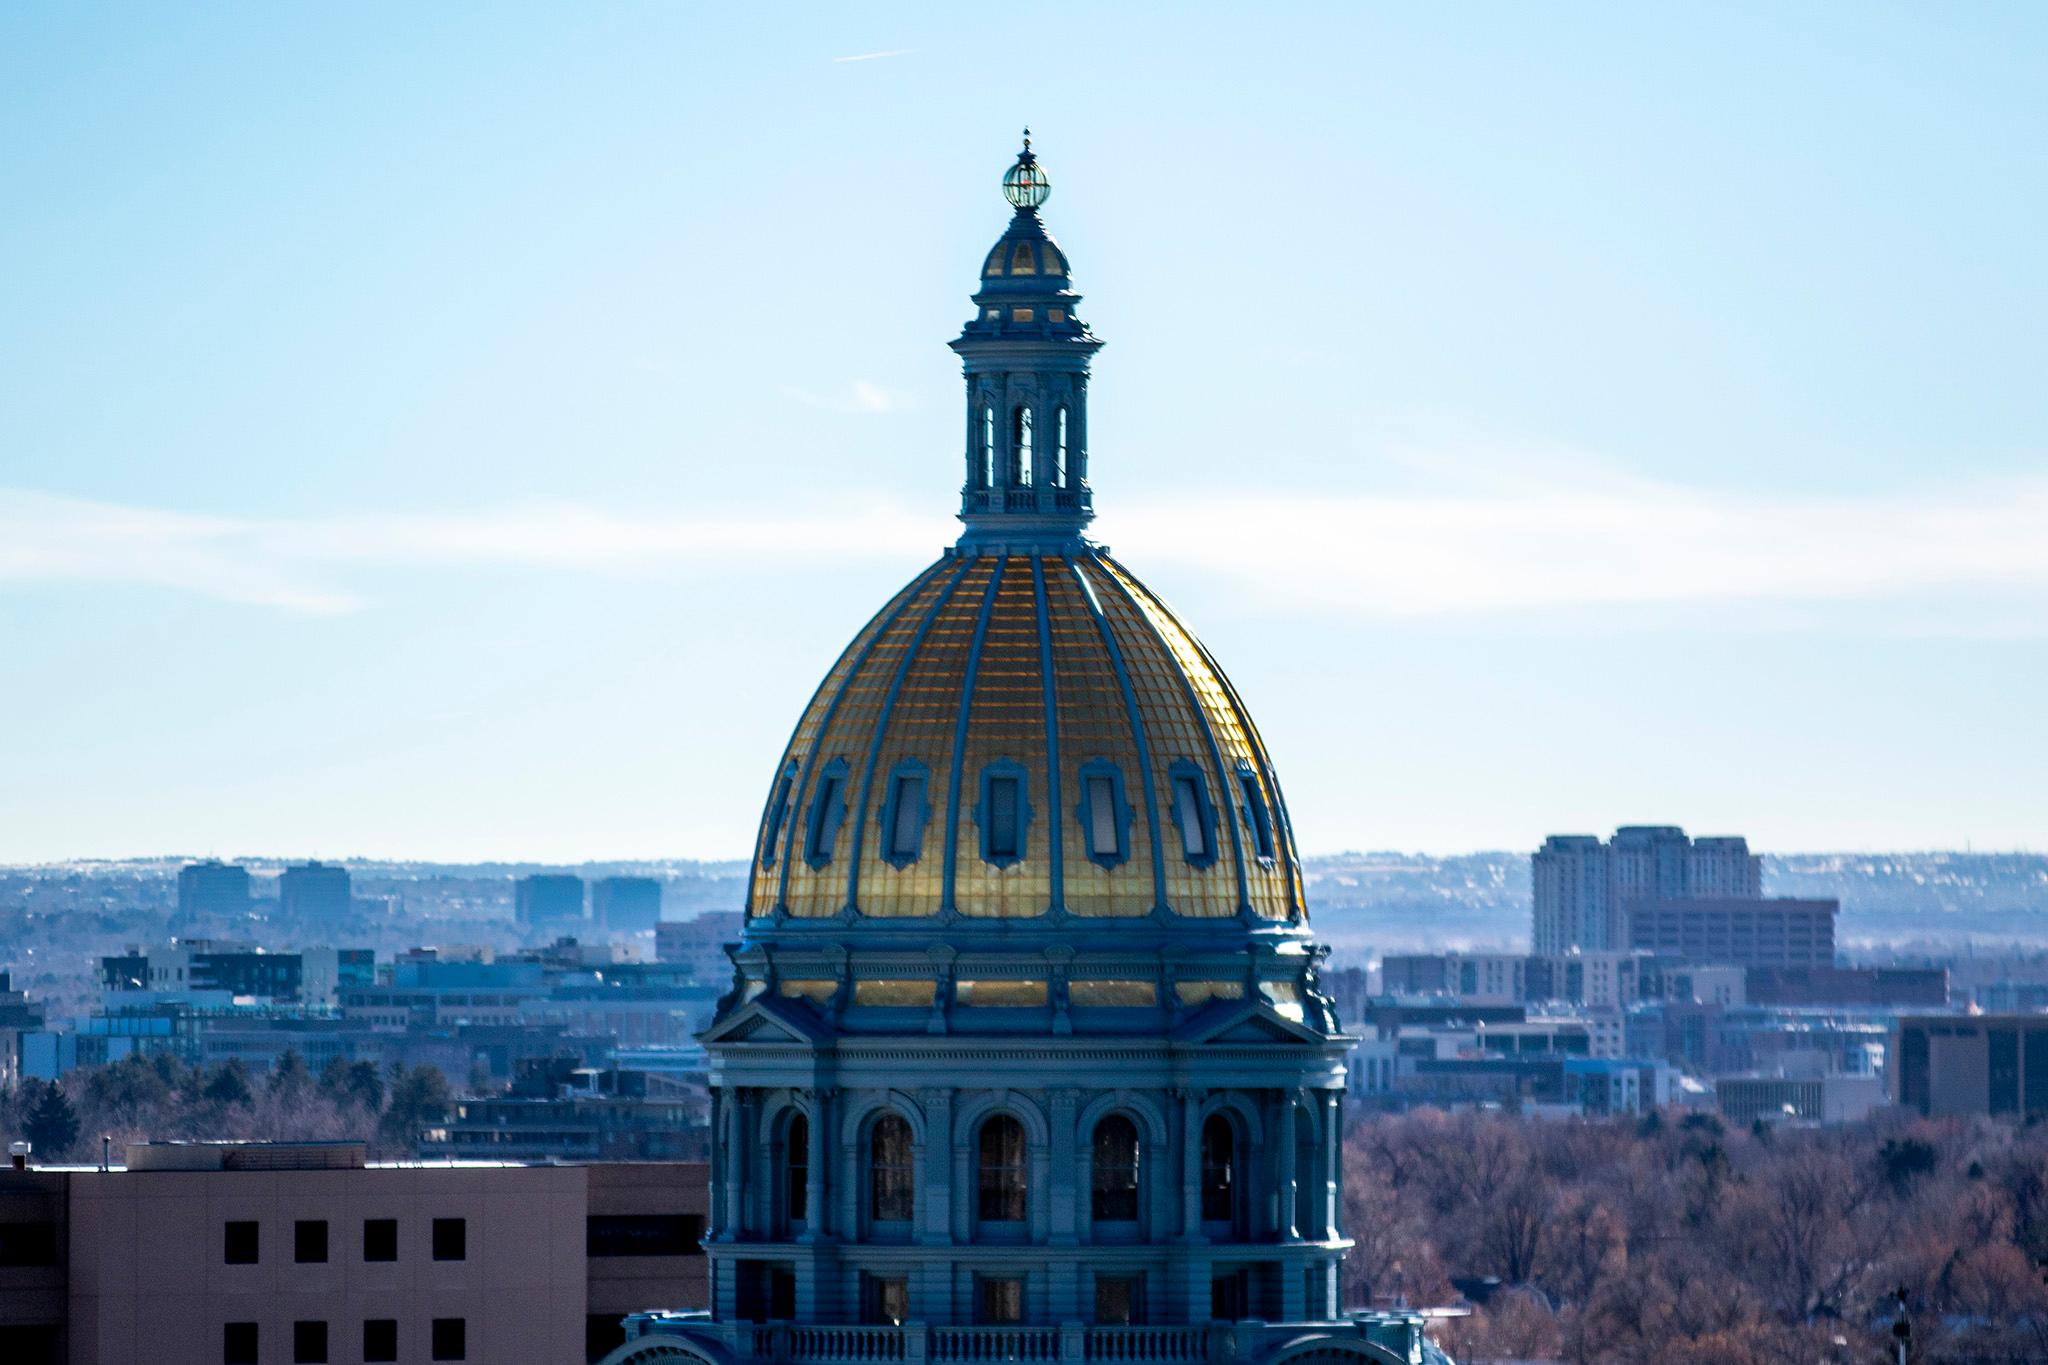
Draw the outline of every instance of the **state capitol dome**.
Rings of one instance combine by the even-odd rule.
[[[1079,317],[1067,259],[1039,217],[1050,183],[1027,142],[1003,183],[1014,217],[983,263],[974,314],[954,343],[967,380],[960,540],[891,599],[847,646],[806,707],[771,781],[754,852],[748,914],[773,920],[1131,918],[1305,922],[1298,860],[1275,769],[1249,713],[1214,659],[1161,599],[1084,532],[1093,517],[1086,415],[1089,362],[1101,343]]]

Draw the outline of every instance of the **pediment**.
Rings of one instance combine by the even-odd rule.
[[[748,1003],[715,1023],[699,1037],[705,1045],[741,1042],[780,1044],[807,1044],[817,1041],[823,1036],[814,1019],[807,1018],[772,998],[762,997]]]
[[[1302,1024],[1282,1016],[1265,1002],[1241,1002],[1232,1007],[1213,1007],[1189,1022],[1181,1031],[1181,1042],[1197,1045],[1218,1044],[1245,1045],[1319,1046],[1328,1042],[1322,1035]]]

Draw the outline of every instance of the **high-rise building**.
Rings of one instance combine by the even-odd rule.
[[[282,917],[299,919],[314,925],[338,924],[347,919],[351,910],[351,877],[345,868],[316,861],[286,867],[279,878],[279,908]]]
[[[222,915],[231,916],[247,915],[251,907],[250,878],[245,867],[210,859],[182,867],[178,881],[178,910],[182,916]]]
[[[1673,826],[1624,826],[1606,843],[1590,835],[1552,835],[1532,858],[1532,953],[1551,956],[1577,949],[1592,951],[1626,951],[1631,948],[1629,909],[1634,903],[1692,898],[1751,899],[1761,898],[1761,861],[1738,835],[1689,840],[1681,828]]]
[[[1323,988],[1290,820],[1271,753],[1216,661],[1161,599],[1084,533],[1093,516],[1087,407],[1095,338],[1080,318],[1068,258],[1040,220],[1047,179],[1028,144],[1003,181],[1015,215],[981,264],[973,316],[953,345],[965,368],[962,536],[861,629],[815,693],[769,777],[731,993],[704,1034],[715,1107],[710,1318],[638,1318],[612,1364],[757,1359],[1185,1362],[1435,1360],[1415,1314],[1339,1313],[1341,1103],[1349,1045]]]
[[[516,922],[523,927],[547,929],[574,928],[584,921],[584,885],[580,877],[568,874],[533,874],[518,879],[515,888],[515,906]]]
[[[662,892],[661,884],[656,878],[637,876],[607,876],[591,883],[591,916],[595,923],[614,932],[636,933],[654,930],[660,919]]]

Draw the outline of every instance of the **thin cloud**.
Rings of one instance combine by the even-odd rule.
[[[894,49],[857,54],[832,57],[832,62],[840,64],[868,62],[893,58],[911,54],[915,49]]]
[[[1674,485],[1586,474],[1573,483],[1384,496],[1195,496],[1133,505],[1126,495],[1099,529],[1140,571],[1200,573],[1285,613],[1365,621],[1530,616],[1579,610],[1735,605],[1749,611],[1882,603],[1899,624],[2001,634],[2048,635],[2048,478],[1954,487],[1919,495],[1778,498],[1710,493]],[[240,519],[172,512],[0,489],[0,588],[71,582],[153,587],[299,612],[345,611],[369,605],[358,578],[379,569],[645,573],[717,559],[810,564],[883,559],[914,565],[952,536],[942,513],[885,502],[806,515],[706,516],[564,504],[488,507],[436,514]]]

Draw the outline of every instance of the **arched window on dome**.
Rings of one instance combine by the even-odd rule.
[[[836,838],[846,812],[845,792],[848,768],[844,758],[834,758],[823,770],[810,810],[806,841],[806,861],[815,867],[823,866],[832,859],[836,846]]]
[[[891,771],[877,818],[883,833],[882,857],[898,869],[909,866],[921,856],[922,835],[932,812],[928,803],[929,769],[921,762],[913,759],[897,764]]]
[[[1236,1231],[1242,1202],[1237,1133],[1235,1125],[1227,1114],[1215,1113],[1204,1122],[1201,1133],[1200,1166],[1200,1213],[1207,1232],[1229,1235]]]
[[[1052,483],[1056,488],[1066,488],[1069,484],[1068,439],[1069,424],[1067,407],[1063,405],[1056,410],[1056,440]]]
[[[1122,775],[1116,765],[1103,759],[1094,759],[1082,765],[1079,771],[1081,783],[1081,801],[1076,813],[1084,838],[1083,846],[1089,859],[1105,867],[1114,867],[1125,861],[1129,855],[1128,839],[1133,813],[1125,797]]]
[[[973,813],[981,835],[981,852],[984,860],[999,867],[1011,866],[1026,857],[1028,828],[1032,814],[1027,794],[1025,769],[1014,761],[1002,759],[986,765],[980,776],[980,799]]]
[[[806,1224],[808,1216],[810,1126],[808,1116],[798,1112],[790,1117],[784,1128],[781,1157],[780,1185],[782,1224],[784,1231],[792,1231]]]
[[[995,415],[992,405],[985,405],[983,410],[980,482],[984,490],[995,487],[998,455],[996,433]]]
[[[1098,1224],[1135,1224],[1140,1216],[1142,1176],[1142,1150],[1137,1126],[1127,1115],[1113,1113],[1095,1126],[1091,1147],[1091,1219]]]
[[[982,1223],[1023,1223],[1028,1216],[1029,1157],[1025,1131],[1020,1121],[1010,1114],[997,1114],[984,1123],[977,1139],[977,1218]]]
[[[1275,856],[1275,834],[1272,816],[1257,775],[1247,763],[1239,763],[1236,776],[1242,801],[1241,814],[1252,837],[1255,855],[1262,863],[1271,863]]]
[[[909,1223],[914,1215],[915,1189],[915,1145],[909,1123],[899,1114],[887,1113],[876,1120],[870,1132],[868,1159],[869,1218],[876,1223]]]
[[[1197,867],[1209,867],[1216,861],[1216,836],[1214,808],[1208,796],[1204,774],[1200,766],[1188,759],[1175,761],[1169,771],[1172,805],[1171,816],[1186,862]]]
[[[1018,406],[1013,413],[1013,426],[1012,437],[1015,453],[1016,487],[1031,487],[1034,482],[1034,422],[1032,409],[1027,406]]]
[[[763,870],[772,868],[778,856],[781,837],[787,822],[792,787],[796,776],[796,766],[794,762],[785,766],[777,780],[771,795],[768,814],[763,834],[760,861]]]

